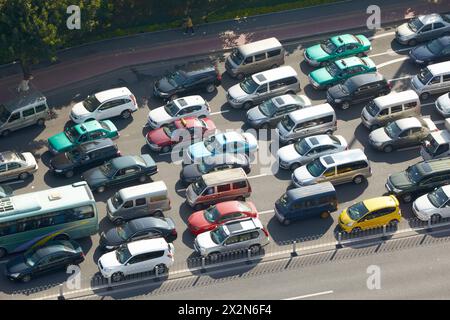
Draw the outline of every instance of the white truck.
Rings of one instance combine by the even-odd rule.
[[[446,130],[441,130],[432,132],[428,135],[424,141],[420,150],[420,153],[423,159],[426,160],[441,158],[450,156],[450,117],[445,120],[445,126]]]

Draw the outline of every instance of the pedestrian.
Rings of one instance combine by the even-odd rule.
[[[191,35],[194,35],[195,34],[193,26],[193,24],[192,20],[190,16],[188,16],[187,19],[186,24],[186,28],[184,34],[188,34],[186,33],[191,32]]]

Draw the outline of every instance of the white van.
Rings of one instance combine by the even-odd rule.
[[[162,181],[158,181],[156,182],[148,183],[130,187],[119,190],[114,196],[107,201],[107,215],[110,220],[116,224],[121,224],[129,220],[141,217],[150,216],[155,216],[159,217],[163,216],[163,212],[171,209],[171,203],[168,194],[168,190],[166,184]]]
[[[420,116],[421,114],[421,105],[419,97],[415,91],[410,90],[399,92],[393,92],[387,95],[378,97],[369,102],[363,109],[361,113],[361,119],[364,126],[371,130],[374,130],[380,127],[384,126],[388,123],[401,118]]]
[[[414,91],[419,95],[421,99],[426,100],[431,95],[450,91],[450,61],[443,62],[429,65],[428,66],[420,70],[419,74],[418,74],[411,79],[411,86]]]
[[[295,140],[309,136],[322,133],[331,134],[337,129],[337,123],[335,111],[328,103],[319,105],[294,111],[285,116],[279,123],[276,128],[279,138],[282,143],[293,143]]]
[[[284,49],[281,43],[274,37],[266,39],[242,45],[234,49],[232,53],[228,57],[225,64],[226,71],[233,77],[242,80],[245,75],[251,74],[271,68],[275,68],[285,63],[284,62]]]

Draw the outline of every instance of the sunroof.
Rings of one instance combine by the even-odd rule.
[[[432,171],[432,169],[430,165],[428,164],[430,163],[425,162],[422,164],[422,168],[425,173],[428,173]]]
[[[327,156],[323,158],[326,163],[329,164],[333,164],[334,162],[333,158],[331,156]]]
[[[187,101],[186,103],[185,99],[181,99],[177,100],[177,101],[180,105],[181,106],[183,107],[187,105]]]
[[[262,74],[258,74],[260,75],[256,75],[256,79],[261,82],[263,82],[267,80],[265,76]]]
[[[320,143],[319,142],[318,139],[314,137],[315,138],[311,138],[310,140],[312,145],[316,145]]]
[[[275,99],[275,102],[279,105],[284,105],[284,100],[281,98],[279,97]]]

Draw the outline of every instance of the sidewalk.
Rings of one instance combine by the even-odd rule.
[[[59,53],[59,63],[33,71],[34,79],[31,83],[42,92],[50,91],[124,67],[164,60],[211,53],[223,51],[240,44],[265,38],[275,36],[281,41],[287,41],[317,34],[361,27],[365,26],[367,17],[366,10],[373,0],[351,0],[333,4],[251,17],[245,22],[239,22],[232,20],[197,26],[195,36],[184,35],[181,29],[163,31],[107,40],[64,50]],[[450,2],[442,0],[433,1],[429,0],[398,0],[394,1],[381,1],[382,24],[402,20],[413,14],[420,14],[450,11]],[[0,79],[0,103],[12,99],[16,88],[21,79],[21,74]]]

